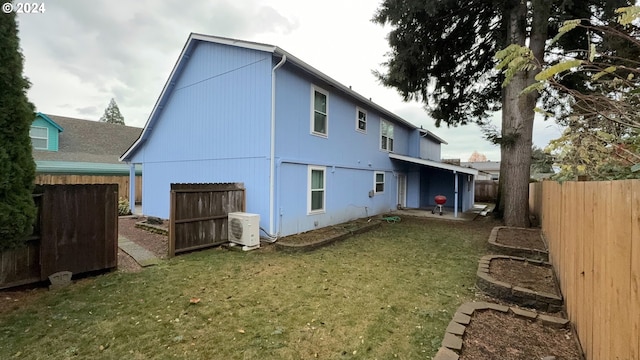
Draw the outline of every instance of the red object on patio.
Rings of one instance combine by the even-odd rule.
[[[436,195],[434,198],[436,205],[432,211],[432,215],[433,213],[434,215],[437,210],[441,216],[443,213],[443,206],[446,202],[446,197],[442,195]]]

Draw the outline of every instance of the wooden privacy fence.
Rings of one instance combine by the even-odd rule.
[[[475,199],[473,199],[477,202],[496,202],[498,194],[498,181],[492,180],[476,180],[475,183],[475,190],[474,188]]]
[[[0,288],[5,288],[43,281],[50,275],[59,271],[70,271],[75,274],[108,269],[117,267],[118,232],[117,195],[117,184],[92,185],[47,185],[39,186],[34,193],[34,199],[39,212],[33,234],[27,240],[26,246],[0,253]]]
[[[540,200],[530,202],[533,211],[539,211],[542,222],[542,229],[549,245],[550,257],[556,271],[565,300],[569,318],[575,326],[587,359],[640,359],[640,179],[619,181],[587,182],[568,182],[560,183],[549,181],[529,186],[534,197],[541,191]]]
[[[114,184],[118,184],[118,197],[129,200],[130,181],[129,176],[114,176],[92,175],[77,175],[55,174],[36,174],[35,184]],[[138,175],[136,178],[136,192],[135,199],[136,203],[140,203],[142,200],[142,176]]]
[[[243,183],[218,183],[216,184],[171,184],[170,205],[169,248],[168,256],[172,257],[179,253],[207,248],[219,245],[228,241],[228,225],[227,214],[231,212],[245,212],[245,191]]]

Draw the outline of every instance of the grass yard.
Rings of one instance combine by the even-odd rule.
[[[378,229],[308,253],[277,252],[268,247],[252,252],[240,252],[216,249],[180,256],[138,273],[117,272],[78,282],[70,287],[53,292],[44,292],[9,311],[0,312],[0,359],[357,359],[428,359],[436,353],[453,311],[463,302],[473,299],[477,259],[484,254],[486,241],[495,222],[484,218],[470,223],[406,218],[398,224],[384,224]]]

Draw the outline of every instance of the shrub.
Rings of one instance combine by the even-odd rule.
[[[29,87],[29,82],[23,75],[23,58],[20,51],[15,12],[0,15],[0,75],[0,233],[0,250],[19,246],[24,243],[24,238],[29,235],[32,230],[36,213],[36,209],[32,197],[32,193],[35,174],[35,163],[32,156],[31,141],[29,135],[30,127],[35,117],[33,105],[28,101],[26,92]]]
[[[120,198],[119,200],[118,207],[118,212],[119,216],[130,215],[132,214],[130,208],[130,204],[128,200],[124,198]]]

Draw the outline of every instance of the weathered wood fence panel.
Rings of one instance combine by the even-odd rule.
[[[475,180],[475,202],[490,202],[494,203],[497,201],[498,191],[498,181],[492,180]]]
[[[530,205],[533,212],[539,210],[543,232],[549,244],[550,257],[556,271],[565,300],[569,318],[575,326],[587,359],[640,359],[640,180],[623,180],[625,181],[573,182],[560,183],[549,181],[530,185]],[[541,189],[542,194],[539,201],[535,199]]]
[[[243,183],[219,183],[217,184],[171,184],[170,205],[169,248],[168,256],[172,257],[179,253],[216,246],[228,241],[228,225],[227,214],[231,212],[245,212],[245,191]]]
[[[54,174],[36,174],[35,184],[114,184],[118,184],[118,197],[129,200],[129,183],[130,181],[129,176],[114,176],[92,175],[76,175]],[[136,178],[136,203],[140,203],[142,200],[142,176],[138,175]]]
[[[48,276],[56,272],[66,270],[77,274],[117,267],[117,242],[118,236],[117,199],[117,184],[93,185],[48,185],[38,186],[33,199],[39,211],[33,234],[28,239],[24,247],[0,253],[0,288],[7,288],[46,280]]]
[[[118,215],[117,211],[118,197],[116,184],[95,184],[91,185],[66,185],[47,188],[44,193],[42,205],[42,232],[41,259],[43,275],[47,276],[53,273],[64,270],[79,273],[111,268],[117,266]]]

